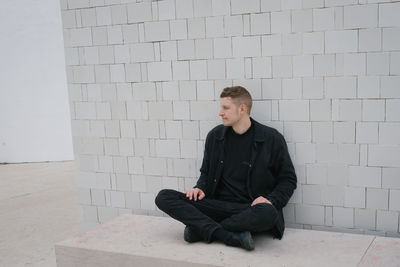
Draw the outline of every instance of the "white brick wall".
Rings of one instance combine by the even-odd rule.
[[[252,94],[254,101],[252,116],[263,123],[276,128],[285,136],[298,176],[298,188],[284,213],[289,224],[311,229],[348,229],[365,233],[385,232],[398,233],[400,205],[400,95],[400,3],[396,1],[314,0],[293,1],[271,0],[228,0],[92,1],[62,0],[62,14],[75,155],[78,163],[77,184],[79,188],[82,220],[87,223],[103,222],[122,213],[160,214],[154,204],[154,196],[161,188],[173,188],[181,191],[192,187],[198,177],[206,134],[221,121],[218,116],[219,93],[225,86],[244,85]]]

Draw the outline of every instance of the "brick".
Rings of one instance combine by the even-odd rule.
[[[333,130],[332,123],[330,122],[313,122],[312,125],[312,141],[315,143],[331,143],[333,139]]]
[[[324,31],[333,30],[335,25],[334,26],[335,21],[334,12],[334,8],[324,8],[320,9],[313,9],[313,15],[312,13],[313,23],[313,30],[316,31]]]
[[[377,123],[369,122],[357,122],[356,131],[356,143],[373,144],[379,143],[378,142],[378,125]]]
[[[331,185],[347,186],[348,184],[348,179],[349,175],[348,168],[348,164],[346,163],[341,163],[337,164],[332,164],[328,165],[328,184]]]
[[[151,158],[145,157],[144,160],[144,173],[147,175],[166,175],[167,173],[167,171],[166,160],[162,158]],[[160,141],[162,140],[157,140]]]
[[[373,28],[377,26],[378,22],[378,5],[371,4],[373,5],[364,5],[344,6],[344,29],[365,28]]]
[[[281,100],[279,104],[279,109],[280,119],[282,120],[303,121],[308,121],[309,119],[309,102],[305,100]],[[297,112],[292,112],[295,110]]]
[[[225,16],[224,18],[224,22],[225,36],[242,36],[243,34],[243,20],[241,15],[237,15],[235,16]]]
[[[317,162],[322,163],[338,163],[338,146],[335,144],[317,144],[316,147],[316,154]]]
[[[261,13],[257,14],[250,14],[250,30],[252,35],[259,35],[268,34],[271,32],[270,29],[270,14],[268,13]]]
[[[376,210],[364,209],[355,209],[355,222],[354,226],[358,228],[374,230],[376,227]]]
[[[111,11],[112,23],[115,24],[126,24],[127,22],[127,9],[125,5],[113,5],[115,6],[111,6]]]
[[[314,70],[315,68],[314,76],[331,76],[335,74],[335,56],[333,55],[317,55],[315,56],[314,57]],[[353,78],[351,77],[329,77],[332,79],[336,79],[345,81]]]
[[[156,208],[154,201],[155,197],[155,194],[153,193],[140,193],[140,198],[141,208],[145,210],[155,210]]]
[[[354,143],[355,141],[355,123],[353,122],[334,122],[334,143]]]
[[[328,53],[339,53],[352,52],[356,52],[358,47],[358,38],[357,31],[355,30],[347,30],[343,31],[329,31],[325,32],[325,52]]]
[[[303,33],[303,53],[306,54],[322,54],[324,51],[324,33],[322,32],[314,32],[310,33]]]
[[[343,61],[343,74],[346,75],[359,75],[357,76],[365,75],[366,65],[366,58],[365,54],[344,54]]]
[[[380,168],[370,167],[366,167],[350,166],[349,169],[349,184],[350,186],[361,187],[371,187],[380,188],[381,184],[381,172]]]
[[[357,4],[357,1],[355,0],[326,0],[325,2],[325,6],[342,6],[354,4]]]
[[[357,81],[355,77],[328,77],[324,80],[326,81],[325,85],[326,89],[326,97],[331,98],[355,98],[357,90],[356,89],[356,81]]]
[[[124,43],[135,43],[139,42],[139,32],[138,25],[136,24],[131,24],[127,25],[122,25],[122,29],[123,35]]]
[[[384,28],[383,31],[383,49],[384,51],[399,50],[400,48],[400,29],[398,28]]]
[[[400,148],[396,146],[373,145],[372,145],[369,146],[368,155],[368,165],[372,166],[393,167],[399,167],[400,165],[398,159],[400,155]]]
[[[139,157],[128,157],[128,173],[131,174],[143,174],[143,158]]]
[[[224,35],[224,28],[223,17],[221,16],[217,17],[206,17],[206,37],[208,38],[223,37]]]
[[[365,208],[365,200],[366,192],[365,188],[361,187],[345,187],[344,202],[344,206],[346,207],[359,208]]]
[[[194,39],[205,38],[205,33],[206,29],[205,26],[205,22],[204,18],[197,18],[193,19],[189,19],[188,22],[188,38],[190,39]]]
[[[302,95],[302,86],[301,79],[297,78],[293,79],[283,79],[282,82],[282,98],[287,99],[300,99]]]
[[[295,34],[282,34],[282,55],[300,55],[302,51],[302,43],[301,45],[302,39],[302,34],[298,33],[293,33]]]
[[[194,15],[193,10],[193,1],[181,0],[177,0],[176,3],[176,7],[180,7],[178,8],[176,8],[176,17],[179,18],[193,18]]]
[[[389,205],[389,210],[391,210],[400,211],[400,190],[390,190]]]
[[[230,79],[243,79],[244,77],[244,62],[243,58],[237,58],[233,59],[227,59],[226,62],[226,66],[227,78]]]
[[[137,192],[124,192],[125,196],[126,207],[129,208],[136,209],[140,208],[140,194]]]
[[[400,76],[384,76],[382,77],[381,78],[381,97],[384,98],[400,98],[400,92],[399,88],[400,82]]]
[[[109,7],[96,7],[96,11],[97,25],[100,26],[107,25],[111,25],[112,23],[111,12],[111,8]]]
[[[114,172],[118,174],[127,174],[128,172],[128,166],[127,157],[120,157],[116,156],[114,157],[113,158]],[[121,155],[121,152],[118,154]]]
[[[182,81],[180,82],[179,83],[181,100],[195,100],[196,98],[196,83],[193,81]]]
[[[112,156],[98,156],[98,165],[99,163],[98,171],[105,172],[109,172],[109,173],[114,171],[113,168]],[[111,189],[111,183],[110,174],[102,174],[104,175],[108,175],[108,180],[107,187],[103,189]],[[97,179],[99,174],[100,173],[96,174],[96,179]],[[106,179],[105,177],[102,178]]]
[[[214,89],[213,82],[211,81],[198,81],[197,84],[197,99],[200,100],[214,100]]]
[[[331,120],[331,103],[329,99],[325,100],[311,100],[310,103],[310,119],[313,121],[327,121]]]
[[[163,100],[179,100],[179,89],[178,82],[163,82],[162,85],[162,90]]]
[[[390,54],[390,74],[392,75],[396,75],[400,74],[400,52],[393,52],[391,53]]]
[[[359,51],[364,52],[376,51],[380,51],[381,47],[381,39],[382,34],[381,33],[381,29],[372,28],[370,29],[360,29],[359,32]]]
[[[185,139],[199,139],[199,123],[196,121],[183,121],[182,124],[182,138]]]
[[[212,13],[214,16],[225,15],[229,15],[230,13],[230,1],[228,0],[212,0]]]
[[[244,87],[247,88],[247,89],[251,95],[253,100],[263,100],[261,96],[261,91],[262,83],[260,79],[248,79],[246,80],[235,80],[234,83],[235,85],[239,85]],[[219,96],[222,91],[222,88],[225,88],[223,87],[219,88],[216,88],[216,99],[219,99]]]
[[[193,80],[203,80],[207,79],[207,64],[206,60],[197,60],[193,61],[190,61],[190,79]]]
[[[91,28],[81,28],[77,29],[71,29],[70,32],[70,45],[74,47],[87,46],[91,46],[92,44],[92,37]]]
[[[362,77],[358,77],[358,80],[357,84],[358,88],[357,92],[359,98],[378,98],[380,94],[379,93],[380,89],[379,91],[380,86],[379,77],[369,76],[360,76]]]
[[[316,162],[315,161],[316,154],[315,151],[315,144],[300,143],[296,143],[296,152],[295,157],[294,159],[297,164],[312,163]]]
[[[340,120],[348,121],[346,120],[354,121],[352,120],[357,121],[361,120],[361,101],[357,100],[341,100],[339,103],[339,120]]]
[[[146,177],[142,175],[133,175],[132,178],[132,191],[135,192],[146,192]],[[162,162],[164,161],[163,159]],[[157,167],[159,167],[158,165]]]
[[[136,100],[156,100],[156,91],[155,84],[153,83],[133,83],[133,87],[132,85],[133,91],[133,98]]]
[[[312,10],[308,9],[310,10],[298,10],[292,11],[292,30],[295,32],[303,32],[312,31],[313,25],[312,21],[313,17]]]
[[[400,121],[400,100],[398,99],[390,99],[386,100],[386,121]]]
[[[158,16],[159,20],[166,20],[175,19],[175,1],[171,0],[166,0],[164,1],[159,1],[158,4]]]
[[[176,80],[189,80],[189,62],[187,61],[176,61],[172,62],[172,67],[173,79]]]
[[[281,10],[281,1],[277,0],[261,0],[261,10],[262,12],[269,11],[277,11]]]
[[[350,228],[354,227],[354,210],[355,209],[351,208],[333,207],[333,225],[341,227],[346,227]]]
[[[130,55],[130,49],[128,45],[116,45],[118,46],[114,46],[114,49],[115,63],[130,63],[131,56]]]
[[[303,91],[303,98],[308,99],[322,99],[324,90],[324,83],[322,78],[303,78],[303,87],[302,85]]]
[[[165,120],[172,119],[173,115],[172,102],[168,101],[169,102],[149,102],[149,119],[152,120]]]
[[[282,11],[280,12],[271,12],[271,33],[290,33],[291,31],[291,18],[290,11]]]
[[[171,63],[169,62],[152,62],[147,64],[148,74],[148,80],[151,81],[165,81],[172,80],[172,72]]]
[[[382,175],[382,188],[399,189],[400,189],[400,179],[398,178],[400,174],[400,168],[383,168]]]
[[[149,42],[170,40],[169,39],[170,34],[169,29],[169,22],[167,21],[159,21],[155,22],[146,22],[144,23],[145,35],[145,40]]]
[[[272,56],[281,55],[282,49],[281,39],[281,35],[279,34],[273,34],[271,35],[266,35],[262,36],[261,40],[262,42],[262,55],[265,56]]]
[[[197,158],[197,142],[194,140],[180,140],[180,157],[183,158],[190,158],[194,159]]]
[[[137,136],[140,138],[159,138],[159,130],[157,121],[143,121],[137,120],[136,123]]]
[[[400,12],[400,4],[398,3],[386,3],[384,4],[380,4],[379,7],[379,27],[399,27],[400,25],[400,19],[398,15]]]
[[[131,47],[131,60],[133,63],[138,62],[147,62],[154,61],[155,57],[154,52],[154,47],[152,43],[142,43],[138,44],[133,44]]]
[[[303,202],[301,202],[305,204],[316,205],[320,205],[322,204],[321,197],[321,186],[319,185],[302,185],[301,187],[303,199]]]
[[[178,58],[179,60],[190,59],[194,59],[195,57],[195,45],[194,40],[181,40],[183,41],[178,41]]]
[[[217,120],[218,116],[218,106],[216,102],[212,101],[193,101],[191,102],[190,103],[190,119],[193,120]]]
[[[271,78],[272,76],[271,58],[269,57],[256,57],[258,58],[253,58],[252,61],[253,78]]]
[[[156,140],[156,152],[158,157],[178,157],[180,156],[179,149],[179,141],[177,140]]]
[[[130,4],[127,6],[128,18],[128,23],[136,23],[140,22],[151,21],[153,16],[152,15],[152,11],[151,2],[142,2],[140,3],[134,3]]]
[[[296,77],[308,77],[313,76],[313,57],[310,55],[303,55],[301,56],[294,56],[293,59],[293,75]]]
[[[323,205],[336,206],[342,206],[344,205],[345,191],[343,187],[344,186],[342,186],[323,185],[325,186],[322,186],[322,203]]]
[[[261,42],[259,37],[233,37],[232,40],[233,52],[233,56],[236,57],[254,57],[261,56]]]
[[[257,119],[255,120],[266,121],[271,120],[271,103],[268,101],[253,101],[252,112],[252,116]]]
[[[199,40],[195,40],[195,44],[196,58],[199,59],[211,59],[213,56],[213,41],[211,40],[206,39],[203,39]]]
[[[280,99],[282,96],[282,83],[281,79],[263,79],[262,82],[262,97],[265,99]]]
[[[109,46],[105,46],[103,47],[99,47],[99,63],[102,64],[110,64],[114,63],[114,59],[115,59],[114,55],[114,51],[113,47]],[[95,66],[98,67],[100,66]]]
[[[389,62],[390,58],[389,57],[389,53],[368,53],[367,56],[367,74],[370,75],[388,75],[389,73]]]
[[[123,42],[123,38],[122,27],[119,25],[115,26],[108,26],[107,28],[108,40],[108,44],[122,44]]]
[[[237,14],[252,13],[256,13],[260,11],[260,2],[255,0],[246,1],[248,2],[244,3],[243,1],[237,0],[232,0],[231,2],[231,6],[232,14]]]
[[[127,118],[130,119],[148,119],[148,110],[147,103],[138,101],[130,101],[126,103],[127,111]]]
[[[170,30],[171,40],[182,40],[187,38],[187,27],[186,20],[174,20],[170,21]]]
[[[324,207],[320,206],[308,205],[296,204],[295,208],[296,210],[296,223],[306,224],[319,225],[323,225],[324,223],[324,216],[325,218],[324,211]]]
[[[208,60],[207,63],[207,78],[211,80],[224,79],[226,74],[225,71],[225,60],[221,59],[218,59],[214,60]]]
[[[383,100],[363,100],[363,112],[362,117],[363,121],[383,121],[385,116],[385,101]]]
[[[290,56],[277,56],[272,58],[272,65],[273,73],[273,77],[283,77],[283,78],[292,76],[292,57]]]
[[[398,212],[384,211],[378,210],[377,213],[377,224],[376,229],[385,231],[396,232],[398,231],[398,221],[399,223],[398,216]]]

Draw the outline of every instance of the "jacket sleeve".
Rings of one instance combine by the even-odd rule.
[[[206,194],[208,175],[210,163],[210,156],[209,158],[210,152],[210,138],[211,132],[207,135],[206,139],[204,152],[202,164],[200,170],[200,176],[194,188],[198,188],[200,189]]]
[[[272,192],[267,195],[267,199],[274,205],[276,209],[282,209],[288,202],[293,193],[297,186],[297,178],[295,172],[288,150],[286,142],[283,136],[279,134],[275,140],[275,143],[272,150],[273,164],[273,172],[276,177],[277,183],[275,187]]]

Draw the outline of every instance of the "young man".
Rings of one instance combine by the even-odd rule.
[[[286,143],[282,135],[274,129],[258,123],[250,117],[252,102],[251,94],[244,88],[239,86],[224,88],[220,96],[221,109],[219,114],[224,124],[216,127],[209,132],[206,139],[205,148],[200,177],[195,187],[183,193],[174,190],[166,189],[160,191],[155,200],[157,206],[173,218],[185,224],[184,237],[185,241],[190,242],[219,240],[227,245],[240,247],[249,250],[254,250],[254,245],[251,232],[271,231],[274,237],[281,239],[284,231],[284,221],[282,209],[287,203],[296,187],[297,180],[292,162],[288,152]]]

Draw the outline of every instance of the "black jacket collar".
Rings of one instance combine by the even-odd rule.
[[[254,137],[254,141],[257,142],[263,142],[265,141],[265,137],[263,133],[262,125],[250,117],[251,122],[254,126],[255,133]],[[222,128],[220,132],[219,130],[216,135],[217,140],[221,141],[225,139],[226,133],[229,127],[232,127],[230,126],[223,126],[222,124]]]

